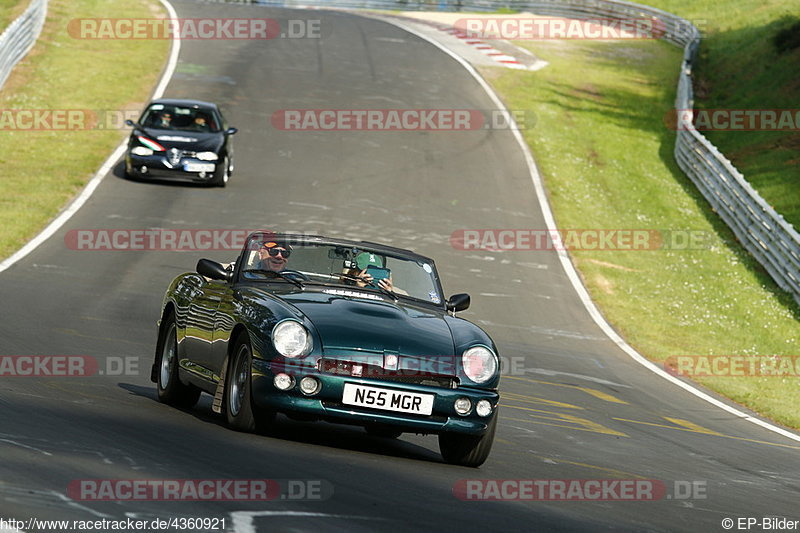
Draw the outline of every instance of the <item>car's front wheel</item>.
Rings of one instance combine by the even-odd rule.
[[[440,451],[444,459],[447,463],[471,467],[477,467],[483,464],[488,457],[490,453],[495,434],[498,416],[496,411],[484,434],[480,436],[467,435],[450,433],[444,433],[439,435],[439,441]]]
[[[193,407],[198,401],[201,391],[192,385],[185,384],[180,381],[178,373],[179,369],[177,347],[177,329],[174,315],[170,313],[162,322],[157,350],[157,389],[159,401],[178,407],[187,408]]]
[[[225,187],[228,182],[230,178],[230,161],[229,156],[225,155],[215,169],[214,176],[210,183],[212,186]]]
[[[252,401],[251,386],[252,378],[251,373],[252,351],[246,334],[241,334],[237,340],[234,346],[226,377],[225,398],[225,409],[228,425],[232,428],[240,431],[253,432],[264,432],[269,428],[276,414],[257,408]]]
[[[123,166],[123,170],[124,178],[131,181],[139,181],[139,177],[133,168],[129,161],[126,161]]]

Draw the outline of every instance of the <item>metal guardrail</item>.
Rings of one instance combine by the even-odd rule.
[[[43,27],[47,11],[48,0],[32,0],[25,12],[10,24],[0,36],[0,90],[14,67],[29,51],[35,43]]]
[[[650,18],[659,20],[664,33],[663,39],[684,49],[675,104],[677,119],[677,136],[674,153],[678,165],[693,182],[712,207],[730,228],[741,243],[766,270],[781,288],[791,294],[800,305],[800,234],[758,194],[726,157],[692,125],[692,111],[693,107],[692,70],[702,35],[690,21],[656,8],[619,0],[352,0],[254,0],[259,3],[289,7],[312,4],[319,7],[349,7],[403,10],[480,11],[494,11],[505,8],[545,15],[572,18],[635,19]]]

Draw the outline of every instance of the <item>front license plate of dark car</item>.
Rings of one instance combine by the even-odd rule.
[[[205,163],[185,163],[184,166],[184,171],[189,172],[213,172],[215,169],[215,164]]]
[[[342,404],[351,405],[385,410],[423,415],[430,415],[433,410],[434,395],[417,393],[346,383],[344,389]]]

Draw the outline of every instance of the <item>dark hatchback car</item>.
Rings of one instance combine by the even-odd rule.
[[[233,148],[231,137],[237,130],[228,126],[217,104],[195,100],[163,98],[155,100],[148,105],[137,123],[130,121],[125,122],[134,128],[130,136],[126,155],[125,170],[127,176],[136,179],[174,179],[223,187],[227,184],[233,169]]]
[[[152,373],[160,401],[182,407],[194,406],[202,391],[214,396],[213,411],[224,414],[231,428],[247,431],[268,429],[277,412],[298,420],[321,420],[362,426],[372,435],[394,439],[405,432],[438,435],[440,451],[447,462],[474,467],[483,463],[489,455],[496,429],[500,367],[495,343],[480,327],[454,315],[469,306],[469,295],[459,293],[445,300],[433,260],[410,251],[372,243],[320,237],[251,233],[236,261],[227,266],[203,258],[195,271],[177,276],[166,291],[158,327],[158,341]]]

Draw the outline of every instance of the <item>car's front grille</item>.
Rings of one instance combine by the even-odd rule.
[[[381,379],[401,383],[429,386],[455,389],[458,384],[455,378],[446,376],[420,375],[384,375],[379,378]]]
[[[380,380],[406,384],[420,385],[453,389],[458,386],[458,380],[454,376],[450,376],[409,370],[386,370],[380,366],[357,362],[324,358],[319,361],[318,368],[321,372],[359,378]]]

